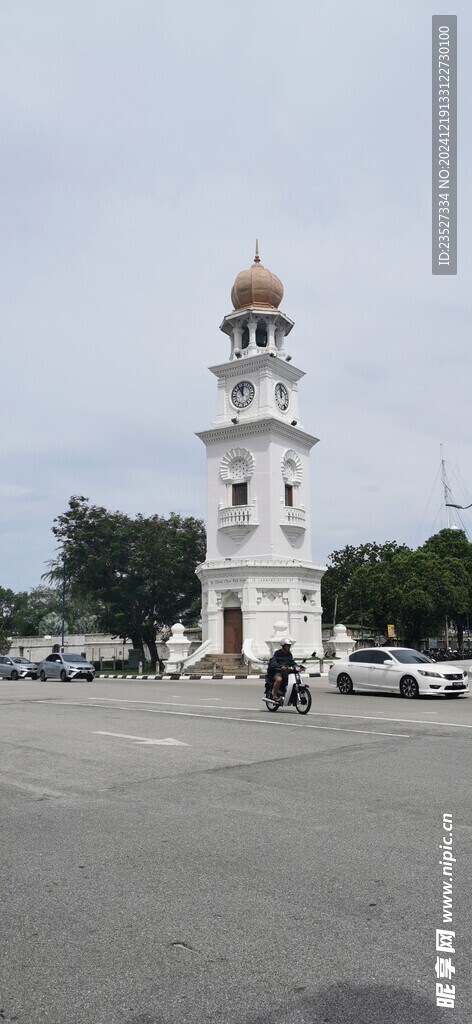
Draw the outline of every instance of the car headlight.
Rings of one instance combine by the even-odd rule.
[[[441,674],[438,672],[431,671],[425,670],[417,670],[420,675],[425,676],[438,678],[442,678]]]

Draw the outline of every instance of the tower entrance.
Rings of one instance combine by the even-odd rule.
[[[241,608],[228,608],[223,610],[224,622],[224,654],[241,654],[242,646],[242,613]]]

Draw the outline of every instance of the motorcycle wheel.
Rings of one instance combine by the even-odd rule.
[[[310,711],[312,703],[312,697],[310,691],[307,689],[303,689],[297,692],[295,705],[298,713],[302,715],[306,715]]]
[[[267,710],[270,712],[277,712],[282,705],[278,704],[273,705],[267,704],[266,703]]]

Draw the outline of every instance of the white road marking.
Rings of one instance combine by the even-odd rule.
[[[220,702],[222,700],[220,698],[210,697],[206,698],[202,697],[200,699],[204,701],[210,701],[215,700]],[[169,702],[158,702],[150,701],[152,702],[140,701],[129,701],[129,702],[144,703],[158,704],[163,703],[171,703]],[[206,707],[208,704],[200,705],[189,705],[184,702],[183,706],[187,706]],[[109,700],[118,699],[122,698],[92,698],[91,696],[90,700],[99,699]],[[182,700],[179,699],[177,706],[182,706]],[[182,695],[171,695],[176,698],[178,698]],[[123,698],[123,702],[128,702],[128,700]]]
[[[377,721],[411,724],[445,725],[457,728],[472,728],[472,726],[446,722],[431,723],[423,720],[413,720],[401,718],[384,718],[385,712],[377,711],[376,716],[361,715],[341,713],[310,711],[310,717],[337,717],[367,721]],[[111,703],[120,700],[121,704],[143,704],[147,706],[172,707],[183,707],[210,710],[212,705],[207,705],[178,702],[150,701],[134,699],[98,697],[89,697],[89,701],[100,701]],[[215,706],[215,710],[231,710],[253,712],[257,710],[255,707],[225,706],[221,705]],[[427,715],[437,715],[439,712],[422,712]]]
[[[312,725],[299,722],[282,722],[269,719],[240,718],[233,716],[207,715],[190,712],[183,712],[164,710],[156,710],[148,708],[143,708],[141,713],[148,713],[188,717],[204,718],[208,720],[221,720],[233,722],[243,722],[247,724],[261,724],[273,727],[291,728],[304,728],[322,731],[336,731],[368,735],[376,735],[397,738],[410,738],[409,734],[387,733],[376,731]],[[35,703],[63,706],[74,706],[88,708],[100,707],[109,708],[109,704],[97,704],[48,700],[40,700]],[[113,710],[129,711],[129,708],[114,704]]]
[[[148,738],[144,738],[136,736],[123,734],[116,734],[111,732],[99,731],[95,731],[94,734],[97,735],[128,739],[134,741],[141,745],[155,745],[178,746],[188,746],[188,744],[173,738],[160,739]]]
[[[230,706],[202,704],[187,703],[180,701],[151,701],[121,698],[89,697],[89,701],[102,701],[110,703],[118,701],[122,704],[140,704],[148,706],[179,707],[184,707],[200,709],[208,709],[214,706],[216,710],[232,710],[253,712],[258,709],[251,707],[247,707],[228,705]],[[211,700],[215,698],[207,698],[207,700]]]

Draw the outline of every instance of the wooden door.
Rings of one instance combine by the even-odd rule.
[[[242,613],[240,608],[232,608],[228,609],[224,609],[224,653],[228,653],[241,654],[242,646]]]

